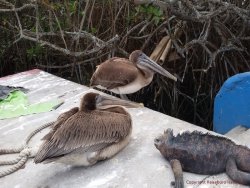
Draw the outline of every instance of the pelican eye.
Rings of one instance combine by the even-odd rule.
[[[97,104],[100,102],[100,95],[96,95],[95,98],[96,105]]]
[[[96,102],[99,98],[99,95],[96,95],[95,98]]]
[[[143,53],[139,53],[137,57],[139,61],[143,61],[144,57],[144,54]]]

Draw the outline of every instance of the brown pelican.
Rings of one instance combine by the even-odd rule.
[[[76,107],[60,115],[54,124],[52,130],[42,139],[44,140],[37,153],[34,160],[35,163],[46,162],[44,163],[53,162],[57,162],[77,166],[87,166],[95,164],[98,161],[106,159],[111,157],[123,149],[128,143],[130,139],[132,128],[132,124],[130,114],[121,106],[132,107],[137,107],[141,106],[140,104],[104,96],[96,93],[91,92],[82,97],[79,109]]]
[[[114,57],[104,62],[98,66],[92,77],[90,82],[90,86],[108,90],[113,92],[117,94],[130,94],[135,92],[146,86],[152,82],[153,77],[156,72],[173,80],[177,82],[177,78],[171,74],[152,60],[140,50],[136,50],[131,53],[129,59]]]

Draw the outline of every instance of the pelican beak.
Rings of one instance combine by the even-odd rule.
[[[141,54],[141,55],[138,59],[138,65],[140,65],[144,67],[146,67],[154,71],[175,81],[177,81],[177,78],[170,73],[151,59],[146,55],[145,54]]]
[[[98,95],[96,101],[96,107],[99,109],[104,109],[109,108],[115,106],[121,106],[129,108],[136,108],[143,107],[145,106],[141,103],[137,103],[130,101],[128,101],[112,97],[100,95]]]

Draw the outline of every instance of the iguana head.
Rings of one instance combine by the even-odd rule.
[[[155,137],[154,143],[155,147],[159,150],[161,150],[161,149],[164,145],[164,143],[169,141],[169,140],[173,138],[173,130],[169,128],[169,130],[168,128],[165,132],[164,130],[164,134],[159,136],[156,138]]]

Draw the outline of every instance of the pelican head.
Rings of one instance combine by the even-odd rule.
[[[92,111],[98,109],[105,109],[116,106],[122,106],[130,108],[134,108],[143,107],[143,105],[141,104],[130,101],[127,101],[119,99],[112,97],[101,95],[97,93],[91,92],[84,95],[81,100],[80,107],[80,111]]]
[[[129,60],[135,64],[136,66],[137,67],[143,71],[150,71],[154,73],[156,73],[156,72],[171,79],[175,81],[177,81],[177,78],[170,73],[159,65],[140,50],[136,50],[132,52],[129,57]]]

